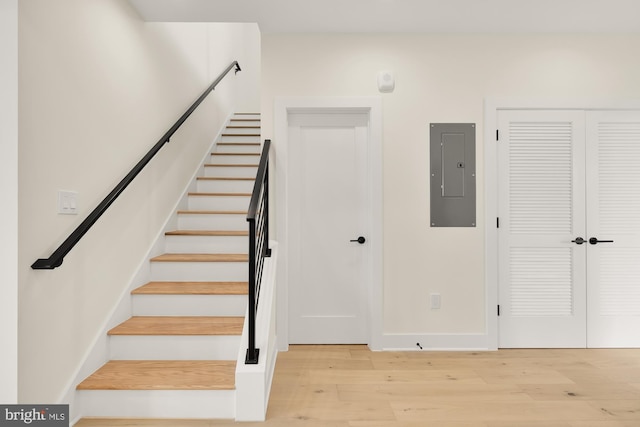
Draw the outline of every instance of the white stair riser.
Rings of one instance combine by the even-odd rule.
[[[230,135],[225,133],[225,135],[224,135],[219,138],[219,142],[250,142],[257,143],[261,142],[261,137],[259,136],[248,136],[234,135]]]
[[[240,134],[240,135],[247,134],[260,134],[261,130],[259,126],[252,122],[232,122],[229,127],[225,128],[223,134],[235,134],[233,135]],[[257,128],[254,126],[258,126]],[[246,127],[249,126],[249,128]]]
[[[188,201],[189,210],[217,210],[230,211],[247,210],[249,206],[250,196],[189,196]]]
[[[77,392],[76,402],[83,410],[83,416],[90,417],[148,418],[193,419],[235,419],[235,390],[109,390],[82,390]]]
[[[257,173],[257,166],[205,166],[205,175],[203,176],[210,177],[255,177]]]
[[[247,180],[209,180],[199,179],[197,182],[197,192],[232,192],[251,193],[253,190],[255,179]]]
[[[188,230],[243,230],[248,229],[248,224],[246,220],[246,214],[180,214],[178,217],[178,225],[179,229]]]
[[[228,155],[211,154],[210,159],[210,163],[215,164],[253,164],[258,165],[260,157],[259,154],[243,155],[237,155],[229,153]]]
[[[253,114],[250,112],[246,112],[250,114],[235,114],[233,115],[233,119],[245,119],[260,120],[261,118],[261,114],[257,113]],[[230,122],[233,123],[235,122]]]
[[[133,307],[132,310],[134,316],[245,316],[248,299],[247,295],[139,295],[133,295],[132,302]]]
[[[237,335],[231,336],[121,336],[110,336],[110,360],[234,360],[237,356],[241,337]]]
[[[248,263],[244,262],[151,262],[151,281],[248,281]]]
[[[165,252],[170,253],[248,253],[249,240],[247,236],[165,236]]]
[[[254,153],[261,154],[261,146],[255,145],[249,145],[235,144],[231,145],[225,144],[217,144],[214,152],[227,153]]]

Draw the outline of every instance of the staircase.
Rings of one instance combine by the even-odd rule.
[[[190,418],[220,418],[233,419],[235,415],[235,371],[247,302],[248,254],[248,229],[246,214],[260,156],[260,119],[258,114],[236,114],[230,121],[204,168],[203,176],[196,177],[196,191],[188,193],[188,209],[177,211],[178,229],[166,232],[164,254],[151,258],[151,281],[132,292],[132,317],[109,331],[111,360],[78,385],[76,402],[81,406],[83,416],[100,417]]]

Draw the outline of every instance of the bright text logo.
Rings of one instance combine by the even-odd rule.
[[[68,426],[69,418],[69,405],[0,405],[0,427],[29,426],[31,425],[41,427],[53,427]]]

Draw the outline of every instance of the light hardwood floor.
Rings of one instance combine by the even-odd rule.
[[[640,427],[640,349],[501,350],[492,352],[371,352],[364,346],[292,346],[289,352],[279,354],[266,423],[236,423],[230,421],[208,420],[82,420],[75,427],[134,426],[215,427],[239,426],[330,427]]]

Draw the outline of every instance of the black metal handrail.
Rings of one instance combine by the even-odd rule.
[[[256,317],[265,257],[271,257],[269,246],[269,173],[268,166],[271,141],[265,139],[247,216],[249,224],[249,261],[248,330],[248,348],[246,354],[245,364],[258,364],[259,350],[255,345],[256,333]]]
[[[242,70],[237,61],[233,61],[202,94],[150,150],[87,217],[65,240],[52,254],[49,258],[43,259],[39,259],[30,267],[33,269],[53,269],[59,267],[62,263],[65,257],[94,224],[98,220],[125,189],[169,140],[193,112],[226,75],[235,67],[235,73]]]

